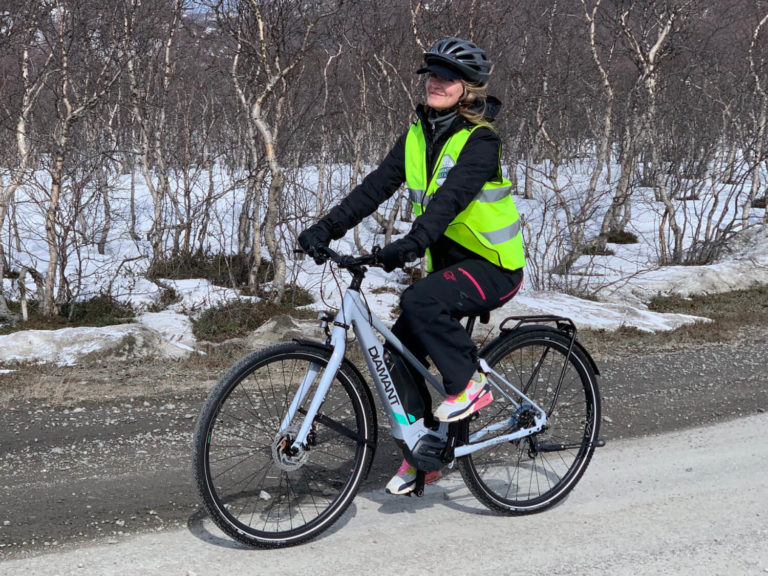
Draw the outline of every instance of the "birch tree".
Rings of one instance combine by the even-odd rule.
[[[597,181],[603,168],[599,165],[593,172],[590,187],[574,195],[571,183],[563,183],[560,172],[565,156],[566,137],[562,135],[558,138],[550,129],[547,111],[553,98],[550,93],[550,73],[554,71],[554,64],[542,72],[541,87],[535,110],[535,115],[539,136],[547,151],[549,171],[546,175],[557,202],[557,208],[562,215],[565,222],[565,241],[561,245],[562,249],[550,271],[555,274],[567,275],[586,249],[588,228],[593,219],[597,206]],[[552,56],[556,39],[555,28],[558,10],[558,2],[554,1],[548,19],[546,31],[547,43],[545,62],[555,62]],[[597,139],[601,148],[608,145],[602,141],[606,136],[604,127],[601,138]],[[555,118],[562,125],[562,109],[559,109]]]
[[[110,29],[115,22],[119,22],[117,10],[107,8],[102,10],[100,6],[83,1],[68,0],[54,0],[50,16],[50,26],[44,29],[55,69],[51,72],[50,85],[56,104],[54,112],[55,117],[49,144],[51,150],[49,171],[50,179],[50,189],[45,208],[45,236],[48,247],[48,263],[44,282],[41,315],[52,316],[57,313],[54,291],[62,247],[57,239],[56,223],[63,191],[66,166],[70,151],[72,132],[76,123],[92,110],[118,80],[124,63],[121,49],[113,43],[115,37]]]
[[[759,36],[768,19],[768,12],[759,21],[753,31],[748,53],[750,69],[754,83],[757,100],[757,116],[755,123],[754,144],[745,151],[745,155],[749,163],[751,173],[749,194],[742,208],[741,220],[744,227],[748,224],[749,215],[752,205],[760,190],[761,180],[761,174],[760,167],[766,159],[765,141],[766,137],[766,127],[768,123],[768,92],[766,86],[766,65],[765,58],[757,54]],[[763,219],[764,223],[768,223],[768,207],[766,207]]]
[[[274,267],[273,290],[272,300],[281,302],[285,291],[286,265],[278,224],[285,175],[280,163],[279,134],[284,118],[286,94],[310,48],[314,29],[329,9],[328,2],[310,3],[288,0],[265,2],[258,0],[222,0],[213,6],[233,41],[231,76],[238,101],[247,115],[252,161],[255,166],[263,152],[266,164],[265,183],[267,189],[263,220],[257,217],[260,202],[250,201],[254,214],[254,225],[258,222],[263,233],[264,241]],[[261,262],[260,236],[254,232],[252,239],[252,280]],[[257,181],[251,190],[258,195],[261,187]]]
[[[594,194],[604,168],[610,165],[614,126],[613,118],[616,93],[610,71],[615,48],[612,42],[602,56],[598,43],[598,31],[597,22],[601,9],[602,0],[595,0],[590,7],[587,0],[582,0],[587,28],[590,54],[598,72],[604,109],[601,118],[602,129],[596,141],[596,164],[589,181],[589,193]],[[605,245],[609,238],[622,232],[628,219],[631,177],[634,169],[634,149],[633,140],[634,130],[632,118],[634,114],[625,119],[620,157],[621,174],[609,206],[604,215],[598,236],[594,239],[594,247],[601,251],[605,249]],[[607,31],[609,37],[616,35],[616,31]],[[630,95],[629,101],[634,104],[634,98]]]
[[[153,260],[163,258],[163,241],[166,224],[163,213],[164,204],[169,195],[169,168],[167,158],[169,152],[166,139],[168,119],[169,94],[174,77],[174,46],[181,22],[184,0],[173,0],[171,13],[167,25],[162,24],[166,18],[155,3],[153,11],[147,11],[147,5],[140,0],[126,0],[122,20],[124,49],[127,56],[127,73],[131,95],[131,108],[137,132],[136,150],[143,179],[152,198],[153,208],[152,223],[146,237],[151,246]],[[165,37],[145,35],[165,30]]]
[[[19,58],[18,67],[22,95],[16,99],[9,93],[0,94],[0,98],[15,130],[11,140],[15,145],[15,151],[3,155],[5,170],[0,169],[0,231],[3,227],[10,208],[14,201],[16,193],[30,170],[36,153],[35,142],[30,136],[31,119],[41,91],[48,75],[53,54],[43,55],[43,60],[35,66],[32,62],[33,54],[40,54],[37,38],[40,13],[19,11],[12,16],[8,12],[1,28],[9,36],[4,39],[9,54],[14,54]],[[12,318],[2,288],[8,260],[8,251],[4,243],[5,234],[0,234],[0,319]]]
[[[678,4],[665,0],[652,0],[648,2],[637,3],[631,2],[620,10],[618,20],[621,32],[632,59],[639,72],[646,98],[645,108],[642,114],[642,132],[650,152],[655,199],[663,204],[664,212],[658,229],[662,263],[668,261],[679,263],[683,256],[683,230],[677,219],[676,208],[665,185],[661,154],[660,137],[661,132],[657,123],[658,111],[657,102],[659,93],[660,73],[660,65],[669,54],[668,48],[676,28],[680,24],[685,10],[690,5],[690,1]],[[673,234],[673,245],[671,256],[667,245],[665,229],[668,224]],[[640,21],[640,31],[633,24],[636,15]]]

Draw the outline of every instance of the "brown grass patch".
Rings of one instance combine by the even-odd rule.
[[[88,299],[67,304],[58,305],[58,314],[49,317],[41,315],[39,311],[39,303],[35,301],[30,301],[28,310],[29,316],[27,322],[20,321],[14,324],[0,325],[0,336],[23,330],[56,330],[69,327],[79,327],[84,326],[101,327],[133,322],[135,314],[129,303],[122,302],[108,294],[101,294]],[[20,302],[8,302],[11,311],[20,314]]]
[[[620,353],[637,354],[649,351],[713,343],[734,343],[743,339],[745,331],[754,326],[764,330],[768,323],[768,286],[757,286],[743,290],[707,295],[698,295],[687,298],[676,296],[658,296],[649,303],[649,308],[655,312],[687,314],[709,318],[712,322],[698,322],[686,325],[671,331],[651,333],[625,327],[615,331],[579,330],[579,340],[596,356]]]

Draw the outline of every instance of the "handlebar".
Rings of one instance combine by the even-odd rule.
[[[376,249],[372,254],[361,256],[356,256],[340,255],[326,245],[322,245],[315,248],[316,251],[322,253],[341,268],[349,271],[353,277],[349,288],[353,290],[359,291],[364,277],[367,270],[366,265],[377,267],[382,267],[376,257]],[[319,265],[321,262],[315,256],[315,260]],[[295,252],[305,253],[302,249]]]
[[[374,253],[361,256],[357,256],[341,255],[326,245],[319,245],[316,250],[326,255],[329,259],[340,267],[354,273],[359,272],[365,272],[362,268],[364,266],[382,267],[381,263],[377,262],[375,253],[376,249],[374,247]],[[308,254],[305,251],[298,249],[294,253]]]
[[[356,268],[366,265],[380,267],[380,264],[376,263],[375,253],[361,256],[355,256],[341,255],[330,248],[330,247],[324,245],[317,248],[328,255],[329,259],[340,267],[352,271]]]

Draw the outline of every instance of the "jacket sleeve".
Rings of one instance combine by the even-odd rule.
[[[346,232],[376,210],[380,204],[392,196],[405,180],[405,140],[407,133],[403,133],[399,139],[378,167],[366,176],[362,182],[351,191],[349,195],[333,208],[320,220],[319,224],[326,228],[333,239],[338,239],[344,236]]]
[[[480,191],[487,181],[495,179],[499,172],[499,161],[501,145],[499,137],[491,130],[482,128],[474,131],[467,141],[456,163],[449,172],[445,181],[433,195],[424,213],[414,221],[411,231],[401,240],[404,252],[413,254],[417,257],[423,256],[427,248],[442,236],[449,225],[457,215],[465,209]]]

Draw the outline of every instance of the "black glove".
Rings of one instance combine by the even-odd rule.
[[[381,263],[384,270],[390,272],[397,268],[402,267],[405,263],[419,258],[418,248],[413,239],[407,236],[403,238],[387,245],[376,252],[376,260]]]
[[[303,231],[298,237],[298,241],[303,251],[313,258],[317,264],[323,264],[328,258],[326,254],[318,249],[322,246],[327,246],[331,238],[331,234],[324,222],[320,221]]]

